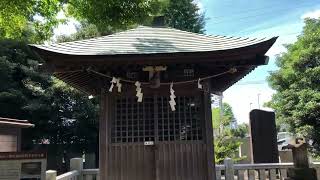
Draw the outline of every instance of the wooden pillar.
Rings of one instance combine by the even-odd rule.
[[[18,128],[17,131],[17,152],[21,152],[21,146],[22,142],[21,137],[21,130],[22,132],[21,128]]]
[[[207,169],[208,175],[208,180],[216,180],[215,162],[214,155],[214,145],[212,121],[211,99],[210,86],[210,82],[206,82],[204,88],[204,94],[203,98],[204,106],[204,115],[205,125],[205,129],[207,152],[207,163],[208,171]]]
[[[107,180],[108,178],[107,166],[108,162],[108,129],[107,125],[109,112],[109,98],[104,89],[102,89],[100,95],[100,108],[99,127],[99,175],[101,180]]]

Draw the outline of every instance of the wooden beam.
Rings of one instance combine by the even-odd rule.
[[[100,179],[103,180],[109,180],[108,177],[108,164],[109,160],[108,153],[108,129],[107,125],[109,114],[109,96],[106,94],[104,89],[101,89],[100,96],[100,107],[99,126],[99,169]]]
[[[210,85],[210,81],[208,81],[204,83],[204,88],[205,90],[203,95],[204,113],[205,128],[206,142],[207,163],[208,180],[216,180],[215,160],[214,157],[214,144],[213,131],[212,122],[211,103]]]

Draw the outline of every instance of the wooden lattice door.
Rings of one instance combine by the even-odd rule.
[[[203,132],[203,126],[201,108],[202,105],[199,97],[193,96],[177,96],[176,100],[177,104],[177,110],[172,112],[169,105],[167,97],[154,95],[150,97],[145,97],[142,103],[136,102],[136,97],[115,97],[115,105],[111,122],[111,143],[109,146],[109,175],[112,180],[122,179],[141,180],[145,179],[150,180],[173,180],[184,179],[197,180],[206,179],[206,156]]]
[[[199,96],[177,96],[176,101],[176,111],[171,111],[168,101],[171,100],[167,97],[157,97],[157,106],[158,110],[157,115],[157,121],[158,123],[157,128],[158,135],[156,145],[156,170],[157,180],[203,180],[207,179],[206,162],[206,149],[203,132],[204,129],[202,111],[202,104]]]

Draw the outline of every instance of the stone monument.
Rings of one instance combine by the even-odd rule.
[[[289,168],[287,172],[289,177],[285,179],[287,180],[317,180],[316,171],[314,168],[309,168],[308,154],[307,147],[308,149],[308,144],[306,143],[304,138],[296,138],[295,141],[282,148],[285,149],[291,149],[292,151],[293,158],[294,168]]]

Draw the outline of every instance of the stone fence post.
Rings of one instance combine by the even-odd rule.
[[[233,162],[231,158],[227,158],[224,160],[225,170],[225,180],[234,180],[234,167]]]
[[[57,171],[53,170],[47,170],[46,173],[46,180],[56,180],[57,175]]]
[[[70,161],[70,171],[71,171],[75,170],[79,172],[79,178],[77,179],[82,180],[83,163],[83,159],[81,158],[72,158]]]

